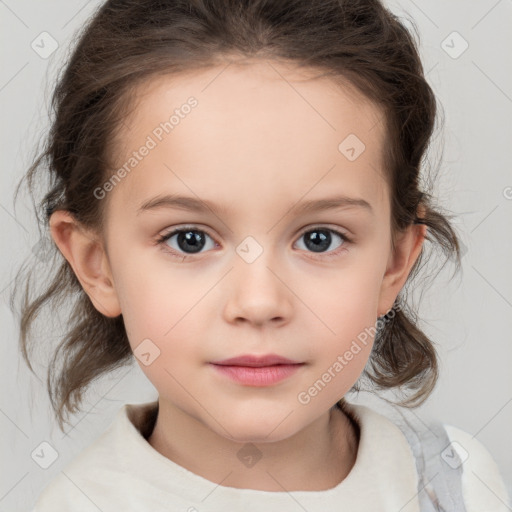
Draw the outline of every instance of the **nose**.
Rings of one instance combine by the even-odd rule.
[[[230,274],[230,281],[227,285],[227,299],[224,312],[227,321],[231,323],[249,323],[259,327],[269,323],[285,324],[290,321],[293,310],[293,295],[286,274],[279,271],[279,267],[269,253],[264,252],[252,262],[236,257],[235,266]]]

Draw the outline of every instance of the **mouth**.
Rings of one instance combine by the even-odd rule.
[[[224,366],[262,367],[269,367],[279,365],[292,365],[303,364],[303,363],[275,354],[257,355],[247,354],[223,360],[213,361],[212,364]]]
[[[259,387],[270,386],[289,378],[298,372],[300,368],[306,364],[302,363],[285,364],[281,363],[269,365],[262,365],[253,362],[252,366],[246,365],[222,364],[210,363],[217,373],[241,385]]]

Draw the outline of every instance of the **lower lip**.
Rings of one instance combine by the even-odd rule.
[[[218,365],[211,363],[214,368],[220,373],[241,384],[245,385],[261,387],[271,385],[281,381],[291,376],[301,368],[304,364],[288,364],[260,367],[233,366],[223,365]]]

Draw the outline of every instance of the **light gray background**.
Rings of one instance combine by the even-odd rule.
[[[415,412],[419,415],[433,415],[474,435],[489,449],[499,466],[511,493],[512,489],[512,336],[512,275],[511,266],[512,174],[511,170],[512,114],[511,30],[512,4],[511,0],[406,1],[388,4],[395,13],[408,12],[419,25],[425,69],[445,112],[444,155],[439,191],[441,204],[458,215],[456,224],[466,248],[461,277],[449,281],[451,267],[441,274],[420,305],[424,329],[438,342],[442,356],[441,381],[427,404]],[[105,430],[122,403],[154,400],[157,393],[136,365],[113,374],[90,390],[85,411],[74,419],[75,428],[64,436],[53,421],[46,392],[44,366],[37,367],[39,380],[30,373],[17,355],[18,330],[7,304],[12,278],[22,257],[38,257],[32,250],[39,237],[29,200],[25,195],[15,209],[12,198],[14,187],[31,162],[35,146],[47,124],[47,110],[53,78],[64,57],[73,34],[100,2],[96,1],[58,0],[46,1],[0,0],[2,63],[0,83],[2,166],[0,196],[0,221],[2,228],[0,271],[2,347],[0,425],[2,430],[1,451],[0,511],[29,510],[44,486],[73,458]],[[30,454],[45,440],[58,451],[58,459],[46,470],[37,465]],[[60,45],[48,59],[42,58],[30,46],[46,30]],[[462,47],[455,30],[470,44],[466,51],[454,59],[443,48],[447,43],[455,53]],[[46,339],[41,338],[41,350],[44,354]]]

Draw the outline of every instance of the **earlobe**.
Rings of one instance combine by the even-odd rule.
[[[62,210],[57,210],[50,217],[50,233],[58,248],[68,262],[94,306],[99,312],[108,317],[115,317],[120,315],[121,311],[110,268],[106,253],[100,239],[95,233],[79,224],[70,212]]]
[[[378,312],[378,316],[384,315],[392,308],[399,293],[403,287],[413,267],[421,252],[422,247],[426,234],[427,225],[420,224],[418,225],[412,225],[403,233],[398,237],[394,253],[390,254],[385,274],[383,278],[379,300]]]

